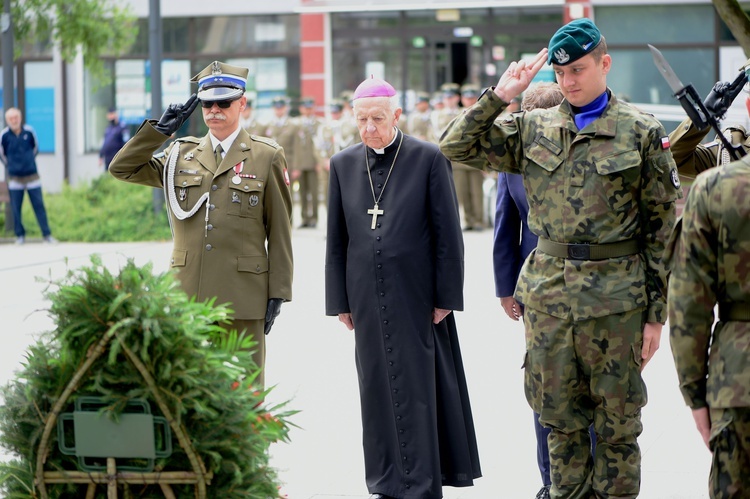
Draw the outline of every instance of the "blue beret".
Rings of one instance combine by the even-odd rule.
[[[584,18],[574,20],[562,27],[554,34],[550,40],[548,48],[548,64],[566,65],[579,59],[592,51],[601,42],[601,33],[594,23],[590,19]]]

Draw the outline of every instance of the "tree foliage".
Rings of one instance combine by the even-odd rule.
[[[264,401],[268,391],[253,387],[259,372],[248,349],[253,345],[243,334],[227,333],[219,326],[232,316],[229,308],[189,298],[179,288],[171,273],[152,275],[151,266],[138,267],[131,260],[115,275],[96,257],[92,258],[93,265],[69,272],[63,279],[49,283],[48,298],[56,329],[28,348],[22,371],[0,392],[4,398],[0,407],[0,445],[16,457],[8,463],[0,463],[0,496],[11,499],[39,497],[34,486],[40,447],[48,452],[43,470],[77,471],[77,459],[58,450],[58,433],[44,434],[49,417],[75,410],[74,402],[81,397],[98,397],[107,416],[116,419],[132,400],[146,400],[153,414],[161,413],[171,423],[173,444],[171,457],[156,458],[155,471],[190,471],[198,459],[213,476],[207,488],[207,497],[267,499],[278,497],[279,477],[269,464],[268,445],[273,442],[288,441],[289,417],[294,411],[281,411],[283,405],[269,405]],[[71,484],[47,484],[50,498],[80,498],[84,489]],[[144,498],[164,497],[157,485],[132,485],[124,496]],[[174,485],[175,497],[194,497],[193,485]],[[96,497],[106,497],[106,487],[98,487]],[[177,431],[188,438],[180,440]]]
[[[11,7],[12,22],[17,50],[24,43],[49,42],[57,46],[64,60],[70,63],[79,52],[83,57],[84,64],[94,76],[104,77],[104,68],[100,55],[105,54],[118,55],[127,50],[133,43],[137,34],[136,18],[131,12],[129,7],[111,0],[12,0]]]

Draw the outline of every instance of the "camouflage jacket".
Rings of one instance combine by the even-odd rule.
[[[682,217],[673,234],[674,253],[670,261],[672,272],[669,285],[669,310],[670,340],[681,390],[687,404],[693,408],[709,406],[713,408],[750,407],[748,384],[750,377],[750,322],[720,321],[714,326],[714,310],[717,303],[750,302],[750,187],[750,155],[719,169],[712,169],[698,176],[690,190]]]
[[[662,258],[665,244],[675,222],[675,201],[681,194],[677,172],[666,142],[666,132],[654,118],[611,96],[607,107],[599,118],[582,130],[578,130],[567,101],[556,107],[511,114],[499,121],[495,120],[508,105],[489,90],[476,103],[453,121],[441,138],[440,148],[448,158],[480,169],[487,165],[492,169],[522,174],[529,205],[528,225],[538,237],[561,243],[605,244],[634,239],[640,244],[640,254],[602,260],[574,260],[555,257],[536,250],[529,255],[522,270],[516,291],[517,298],[529,307],[560,318],[586,319],[645,308],[648,322],[666,322],[667,270]]]

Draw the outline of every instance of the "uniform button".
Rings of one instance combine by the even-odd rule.
[[[215,209],[215,205],[213,204],[212,203],[209,207],[209,210],[212,211]]]
[[[399,434],[403,434],[404,432],[404,430],[403,429],[399,429]]]
[[[406,447],[406,443],[404,442],[402,442],[401,445],[402,447]]]
[[[392,366],[393,366],[393,362],[391,361],[389,361],[389,365]],[[398,404],[395,405],[398,406]]]
[[[379,283],[383,283],[385,281],[381,278],[378,279]]]
[[[407,456],[403,456],[403,461],[407,461]]]
[[[261,270],[261,269],[260,265],[257,265],[256,268],[256,272],[260,272]]]
[[[384,171],[383,170],[379,170],[378,173],[379,175],[383,175],[384,173]]]
[[[172,264],[174,264],[174,258],[172,258],[171,261]]]
[[[249,186],[247,185],[245,185],[244,188],[244,190],[247,190],[245,191],[249,190]]]
[[[386,306],[382,306],[381,308],[382,310],[386,310]]]
[[[187,186],[187,182],[185,181],[183,181],[182,184],[182,186]]]
[[[410,474],[410,469],[406,469],[405,472],[406,474]],[[408,485],[407,486],[408,488]]]
[[[402,419],[402,415],[401,417],[400,415],[395,418],[400,421]]]
[[[212,224],[208,224],[207,226],[207,230],[209,231],[213,230],[213,226]]]
[[[382,184],[377,184],[378,189],[379,188],[382,188]]]
[[[211,189],[213,190],[211,191],[215,191],[219,188],[218,187],[215,183],[214,185],[212,185]]]
[[[395,380],[396,378],[395,374],[394,376],[393,374],[391,377],[392,380]],[[400,415],[399,418],[400,420]]]
[[[390,338],[390,334],[385,334],[385,338],[388,339]]]
[[[387,351],[389,353],[393,352],[392,351],[392,348],[388,348]]]
[[[383,293],[382,291],[380,294],[381,297],[384,297],[385,295],[384,291]]]
[[[207,244],[206,246],[206,250],[209,251],[213,250],[212,249],[212,245],[211,244]]]

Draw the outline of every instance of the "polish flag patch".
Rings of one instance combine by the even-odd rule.
[[[284,177],[286,185],[289,186],[290,184],[290,180],[287,167],[284,170]]]
[[[662,148],[664,150],[665,150],[670,148],[670,144],[669,137],[666,136],[661,138]]]

